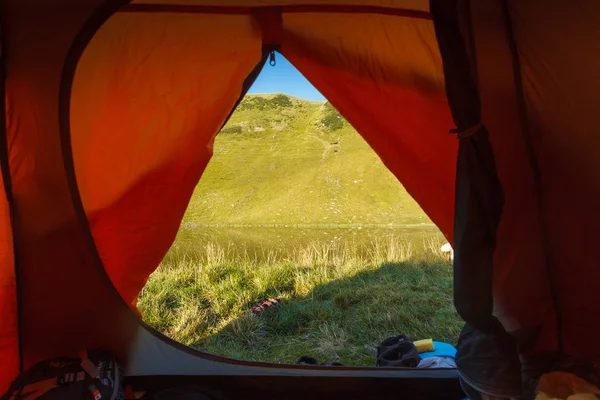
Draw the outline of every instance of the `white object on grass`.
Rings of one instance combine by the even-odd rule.
[[[443,253],[449,253],[450,262],[451,261],[453,261],[454,257],[454,251],[451,245],[448,242],[441,246],[440,251]]]

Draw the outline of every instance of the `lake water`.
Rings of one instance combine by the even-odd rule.
[[[260,261],[267,258],[272,261],[289,258],[291,254],[310,246],[321,249],[349,249],[354,255],[365,256],[375,248],[385,248],[390,246],[401,247],[403,251],[409,253],[409,258],[425,258],[434,254],[439,257],[439,248],[446,240],[434,225],[418,225],[394,227],[368,226],[343,228],[301,227],[208,227],[191,224],[183,224],[168,257],[185,255],[193,257],[204,258],[206,252],[214,252],[217,248],[227,260],[248,258]]]

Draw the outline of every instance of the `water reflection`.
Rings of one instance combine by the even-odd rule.
[[[446,241],[437,227],[430,225],[422,225],[395,227],[367,226],[356,226],[344,228],[336,227],[328,228],[316,227],[204,227],[185,223],[181,228],[169,256],[188,255],[202,257],[205,252],[216,246],[225,252],[224,256],[229,260],[247,258],[262,261],[267,258],[271,261],[287,258],[299,249],[314,246],[334,249],[342,247],[358,256],[365,256],[376,247],[388,248],[393,244],[396,248],[401,247],[403,252],[410,252],[410,258],[426,258],[428,254],[434,253],[439,255],[440,246]]]

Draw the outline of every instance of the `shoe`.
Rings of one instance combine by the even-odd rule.
[[[318,365],[318,361],[315,358],[307,356],[301,356],[296,362],[296,364],[301,365]]]
[[[404,340],[393,346],[388,348],[377,357],[376,366],[385,367],[393,367],[416,368],[421,360],[415,345],[410,341]]]
[[[401,334],[401,335],[390,337],[381,342],[377,347],[377,357],[381,356],[380,355],[398,344],[403,341],[410,341],[409,337],[407,335]]]

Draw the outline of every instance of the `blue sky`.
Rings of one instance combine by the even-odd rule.
[[[275,57],[276,61],[276,65],[272,66],[267,62],[262,71],[250,89],[248,93],[254,94],[275,93],[283,93],[308,100],[325,101],[325,97],[318,92],[303,76],[295,67],[280,54],[276,53]]]

